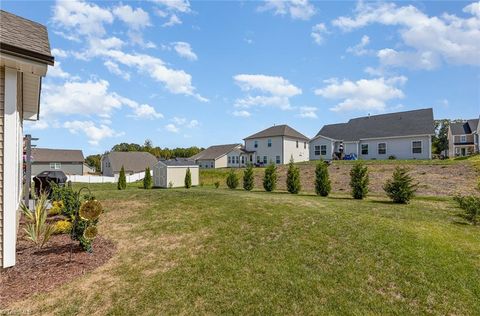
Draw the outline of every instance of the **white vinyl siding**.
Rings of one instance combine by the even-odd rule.
[[[3,135],[4,137],[4,98],[5,76],[5,70],[2,66],[0,69],[0,269],[3,265],[3,156],[4,140]]]

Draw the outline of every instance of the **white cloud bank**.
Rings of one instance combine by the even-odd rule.
[[[268,11],[272,11],[274,15],[279,15],[283,16],[288,15],[293,19],[305,20],[309,20],[316,12],[315,7],[307,0],[265,0],[263,5],[262,5],[256,9],[260,12]]]

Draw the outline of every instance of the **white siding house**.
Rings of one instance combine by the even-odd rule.
[[[37,120],[39,116],[39,107],[41,87],[41,78],[46,75],[48,65],[54,65],[54,59],[51,54],[47,30],[45,26],[39,24],[1,10],[0,15],[0,143],[0,268],[10,267],[16,264],[16,246],[19,212],[19,206],[22,192],[23,178],[22,166],[23,162],[23,120]]]
[[[480,119],[471,119],[461,122],[454,122],[449,125],[448,136],[448,140],[449,146],[448,155],[451,157],[466,156],[474,154],[480,152],[480,140],[479,136],[480,126]]]
[[[173,159],[169,160],[160,160],[153,168],[153,182],[154,187],[168,188],[183,187],[185,184],[185,177],[188,169],[190,170],[192,182],[192,186],[197,186],[199,183],[199,167],[194,161],[185,159]]]
[[[261,131],[244,139],[245,143],[244,150],[252,153],[252,157],[255,163],[258,164],[265,165],[270,163],[281,164],[287,164],[292,157],[295,162],[309,161],[309,139],[305,136],[287,125],[276,125]]]
[[[211,146],[199,153],[189,158],[189,159],[194,161],[198,164],[200,168],[206,168],[204,169],[215,168],[237,167],[240,165],[236,163],[236,158],[237,156],[240,163],[240,151],[242,147],[241,144],[227,144],[225,145],[217,145]]]
[[[343,145],[343,155],[355,155],[360,159],[431,159],[431,138],[434,133],[433,109],[416,110],[371,116],[352,119],[347,123],[325,125],[310,142],[310,160],[327,160],[339,158]]]

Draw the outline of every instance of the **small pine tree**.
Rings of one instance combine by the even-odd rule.
[[[117,186],[118,190],[125,190],[126,188],[126,177],[125,173],[124,166],[122,165],[119,176],[118,181],[118,182]]]
[[[226,183],[229,189],[235,189],[238,187],[239,183],[239,179],[237,175],[233,169],[231,169],[228,174],[226,179]]]
[[[265,172],[263,180],[263,186],[266,192],[271,192],[276,189],[277,177],[277,173],[276,166],[272,163],[270,164],[269,164],[265,170]]]
[[[316,194],[324,197],[328,196],[331,190],[331,182],[329,178],[328,168],[327,164],[323,161],[321,161],[317,164],[315,172],[315,186]]]
[[[293,156],[290,160],[288,169],[287,174],[286,184],[288,192],[292,193],[293,194],[298,194],[301,189],[300,177],[300,173],[299,169],[294,163]]]
[[[145,170],[145,176],[143,180],[143,188],[146,189],[151,189],[152,187],[152,179],[151,172],[149,167],[148,166]]]
[[[184,182],[185,186],[185,188],[190,189],[192,185],[191,172],[189,168],[187,168],[187,169]]]
[[[251,191],[254,187],[254,176],[253,165],[249,163],[244,171],[243,180],[243,188],[248,191]]]
[[[480,197],[475,196],[471,195],[473,196],[455,196],[454,199],[464,211],[466,213],[462,214],[462,218],[463,217],[474,225],[478,225],[477,224],[480,220]]]
[[[361,162],[357,162],[350,171],[350,175],[351,179],[350,182],[350,186],[352,190],[352,195],[354,199],[361,199],[365,198],[368,192],[369,176],[368,172],[368,168]]]
[[[408,173],[408,169],[397,166],[394,171],[392,179],[387,180],[383,188],[389,198],[395,203],[408,203],[412,197],[414,197],[418,184],[414,183],[412,177]]]

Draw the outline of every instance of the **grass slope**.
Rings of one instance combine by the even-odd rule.
[[[480,229],[457,221],[455,204],[448,198],[431,198],[415,199],[410,205],[393,205],[379,197],[358,202],[341,195],[325,198],[288,194],[204,189],[142,190],[131,184],[126,191],[117,191],[113,185],[91,186],[108,211],[101,218],[100,232],[113,240],[118,245],[118,253],[107,265],[51,293],[38,295],[27,301],[17,303],[10,312],[26,310],[33,314],[64,315],[88,314],[113,315],[218,314],[445,314],[480,315]]]

